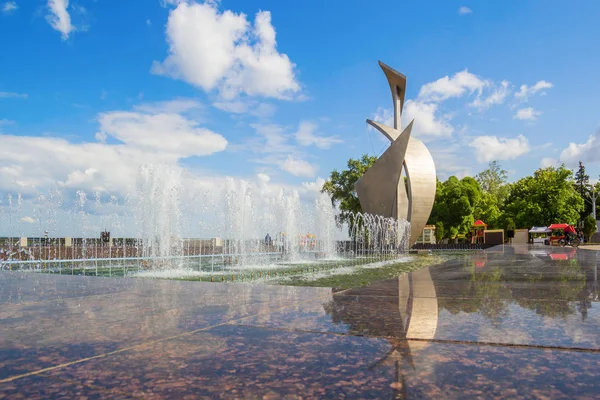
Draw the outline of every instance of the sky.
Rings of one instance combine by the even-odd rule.
[[[391,95],[379,59],[408,77],[403,123],[414,121],[413,135],[425,142],[432,154],[439,178],[473,176],[497,159],[508,172],[511,182],[534,172],[537,168],[564,164],[573,169],[581,159],[594,180],[600,173],[600,117],[598,113],[600,32],[597,28],[600,3],[591,0],[568,4],[563,1],[412,1],[382,0],[372,4],[358,1],[192,0],[147,0],[131,2],[112,0],[0,0],[0,34],[3,38],[0,59],[0,196],[6,209],[8,193],[32,203],[56,189],[73,198],[78,190],[101,197],[122,197],[134,190],[141,165],[153,164],[183,170],[187,178],[217,193],[225,177],[253,182],[263,188],[293,190],[309,202],[333,169],[344,169],[348,158],[382,154],[389,144],[364,122],[368,118],[391,124]],[[31,208],[24,207],[22,223],[36,221]]]

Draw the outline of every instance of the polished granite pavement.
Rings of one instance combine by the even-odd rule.
[[[0,273],[0,399],[71,398],[362,398],[600,398],[600,313],[598,275],[600,252],[548,247],[506,246],[468,254],[458,259],[364,287],[341,291],[331,288],[315,288],[48,275],[31,273]]]

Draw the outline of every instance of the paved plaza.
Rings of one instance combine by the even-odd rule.
[[[503,246],[464,255],[455,260],[365,287],[341,291],[335,289],[119,278],[101,278],[6,272],[0,274],[0,398],[208,398],[469,398],[474,397],[597,398],[600,394],[600,313],[598,275],[600,252],[567,248]]]

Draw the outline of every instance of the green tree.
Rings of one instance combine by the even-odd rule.
[[[504,221],[504,229],[508,231],[512,231],[516,230],[516,225],[513,219],[509,217]]]
[[[340,172],[335,170],[331,173],[330,177],[324,184],[321,190],[322,193],[327,193],[330,197],[333,204],[339,208],[340,212],[336,217],[338,224],[348,223],[351,229],[353,224],[352,215],[362,211],[358,197],[354,185],[360,178],[376,161],[377,157],[365,154],[359,159],[349,159],[347,165],[347,169]]]
[[[508,194],[509,186],[507,183],[508,176],[506,170],[502,169],[498,161],[493,161],[489,164],[487,169],[477,174],[475,178],[483,191],[495,197],[498,207],[501,207]]]
[[[501,221],[501,212],[498,205],[497,198],[491,194],[483,192],[476,204],[474,208],[473,215],[475,220],[480,219],[488,224],[488,228],[492,229],[500,227]]]
[[[579,161],[579,166],[578,170],[575,174],[575,185],[579,194],[583,197],[586,195],[589,187],[589,175],[586,174],[585,167],[581,161]]]
[[[574,224],[579,218],[579,214],[583,209],[583,200],[575,189],[572,172],[563,165],[557,168],[551,167],[537,170],[532,176],[522,178],[511,186],[511,191],[504,208],[505,218],[511,217],[518,227],[547,226],[553,223],[567,223]]]
[[[480,186],[474,178],[470,177],[466,177],[460,180],[454,176],[450,176],[446,181],[442,183],[438,181],[437,186],[436,197],[429,221],[430,224],[436,224],[442,221],[446,238],[454,238],[457,234],[469,231],[474,221],[474,215],[475,205],[481,201],[482,193]]]
[[[436,242],[439,243],[443,240],[445,232],[444,231],[444,227],[443,222],[439,221],[435,224],[435,234]]]
[[[579,166],[577,171],[574,176],[575,180],[574,184],[577,191],[584,200],[588,200],[584,204],[584,208],[579,216],[582,221],[585,217],[593,212],[592,207],[592,203],[589,201],[592,187],[589,183],[589,175],[586,174],[585,167],[581,161],[579,161]]]
[[[587,240],[595,233],[597,228],[596,221],[593,216],[589,215],[584,220],[583,232]]]

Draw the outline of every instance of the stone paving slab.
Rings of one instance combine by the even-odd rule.
[[[330,288],[296,288],[279,286],[57,276],[33,274],[0,274],[0,398],[296,398],[479,398],[483,397],[574,398],[597,398],[600,394],[600,306],[598,283],[600,252],[540,246],[500,246],[362,288],[338,292]]]

